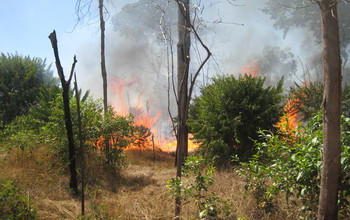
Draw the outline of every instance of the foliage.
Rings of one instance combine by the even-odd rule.
[[[11,122],[17,116],[27,114],[31,106],[35,105],[38,101],[38,95],[42,89],[48,89],[57,86],[57,79],[52,76],[52,72],[49,67],[46,67],[45,60],[44,61],[38,58],[31,58],[28,56],[24,57],[19,55],[1,54],[0,59],[0,107],[1,105],[0,116],[3,126]]]
[[[299,85],[295,83],[295,86],[290,90],[289,94],[290,98],[295,99],[296,103],[295,107],[297,111],[301,113],[304,121],[306,121],[311,118],[314,114],[318,112],[322,105],[324,87],[322,82],[317,81],[315,82],[309,82],[302,84],[304,85]],[[347,83],[343,88],[342,93],[342,114],[346,117],[350,117],[350,87]]]
[[[223,215],[226,217],[230,214],[229,204],[225,201],[219,198],[214,192],[210,193],[208,188],[215,182],[211,176],[213,175],[215,169],[213,165],[205,165],[205,161],[202,157],[198,157],[193,155],[187,158],[183,167],[182,173],[183,177],[188,178],[188,184],[183,179],[177,178],[168,180],[168,187],[172,196],[176,198],[181,198],[184,204],[191,203],[189,202],[194,201],[198,209],[198,217],[201,219],[205,219],[209,217],[217,218]]]
[[[121,150],[126,147],[129,142],[129,138],[132,128],[132,117],[126,117],[118,116],[110,109],[103,117],[102,112],[101,101],[96,101],[94,100],[86,94],[81,101],[82,132],[84,147],[86,152],[100,148],[104,153],[105,159],[108,163],[119,167],[122,163],[124,157]],[[65,131],[63,104],[61,96],[57,96],[51,108],[51,114],[48,121],[43,129],[48,142],[49,141],[54,148],[54,152],[60,157],[65,164],[68,161],[67,142]],[[75,143],[78,143],[77,113],[75,96],[70,101],[74,134]],[[108,147],[104,141],[107,137],[109,141]]]
[[[132,142],[133,126],[133,119],[131,115],[125,117],[116,115],[117,114],[111,109],[105,114],[103,122],[101,125],[101,134],[102,140],[100,140],[100,144],[98,146],[103,150],[105,154],[105,158],[108,163],[117,167],[122,166],[125,157],[123,154],[123,150]]]
[[[35,219],[37,214],[36,208],[32,204],[30,197],[22,193],[21,190],[14,186],[13,182],[5,179],[0,182],[0,218],[3,219],[15,220],[16,219]]]
[[[272,134],[268,132],[260,132],[263,142],[256,142],[258,151],[249,162],[241,163],[242,166],[240,170],[241,174],[246,177],[246,189],[250,190],[256,197],[259,207],[266,206],[272,208],[274,196],[283,193],[288,204],[297,205],[299,200],[302,204],[303,216],[315,217],[317,214],[317,208],[319,197],[322,160],[323,130],[321,112],[312,118],[305,127],[299,127],[294,136],[287,137],[283,133]],[[350,201],[350,165],[349,161],[350,155],[349,147],[350,141],[350,119],[342,117],[342,150],[341,161],[342,165],[341,184],[341,188],[339,196],[339,216],[344,218],[349,217],[350,211],[349,207]],[[270,180],[273,184],[267,184]]]
[[[318,4],[307,1],[293,0],[282,0],[277,3],[275,0],[268,0],[263,11],[268,14],[274,21],[274,28],[283,30],[285,36],[293,27],[302,28],[308,28],[313,34],[315,40],[316,38],[316,43],[321,44],[321,29],[319,11]],[[342,36],[348,36],[349,32],[348,25],[350,20],[350,16],[348,12],[350,6],[345,2],[339,1],[338,13],[340,26],[340,31]],[[341,48],[343,53],[345,53],[350,41],[348,38],[343,38],[341,42]]]
[[[252,140],[256,140],[258,137],[257,131],[260,129],[274,129],[273,125],[278,121],[281,108],[282,92],[282,79],[275,88],[271,86],[267,87],[264,86],[265,78],[255,78],[248,76],[242,76],[237,79],[231,75],[229,76],[223,76],[213,79],[213,83],[201,88],[201,96],[195,98],[190,107],[188,125],[190,130],[197,142],[201,143],[200,150],[206,159],[213,160],[217,164],[221,165],[229,161],[232,155],[238,155],[241,160],[249,158],[254,152],[254,144]]]
[[[41,139],[39,128],[41,128],[37,125],[41,124],[37,120],[29,116],[22,115],[17,117],[14,121],[7,125],[3,131],[2,137],[5,141],[7,149],[5,150],[10,150],[14,147],[23,151],[28,149],[32,151],[40,141]]]

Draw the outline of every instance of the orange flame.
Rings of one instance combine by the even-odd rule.
[[[251,61],[250,60],[249,64],[245,64],[242,69],[241,68],[240,74],[245,74],[249,76],[254,77],[254,78],[257,77],[260,71],[260,67],[257,64],[255,60]]]
[[[130,99],[127,106],[124,100],[124,91],[132,86],[136,84],[140,84],[138,79],[134,76],[131,77],[129,81],[125,81],[113,75],[111,84],[112,90],[119,100],[119,105],[115,101],[113,105],[119,115],[128,115],[130,112],[134,117],[134,122],[135,130],[132,138],[134,142],[128,146],[127,149],[157,149],[157,150],[170,152],[171,151],[175,151],[177,143],[174,137],[162,137],[158,136],[158,130],[155,125],[158,121],[162,114],[162,110],[154,110],[149,107],[147,102],[146,111],[144,111],[145,108],[143,107],[141,97],[142,91],[140,91],[141,86],[138,87],[139,93],[136,106],[131,108],[130,103]],[[193,151],[200,146],[189,139],[188,146],[189,151]],[[105,140],[102,136],[99,141],[100,145]]]
[[[299,113],[297,107],[301,105],[300,100],[295,98],[293,98],[289,100],[288,101],[284,107],[285,114],[275,126],[279,129],[281,133],[286,135],[290,137],[294,137],[295,135],[296,130],[300,121],[300,118]]]

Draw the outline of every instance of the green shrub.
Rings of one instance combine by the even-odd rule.
[[[301,204],[302,216],[316,217],[319,198],[322,161],[323,133],[322,115],[319,113],[310,119],[306,126],[300,126],[296,131],[295,135],[287,137],[283,134],[272,134],[269,132],[261,132],[261,142],[256,142],[258,151],[249,162],[241,163],[242,166],[240,170],[241,174],[246,177],[246,188],[252,192],[256,197],[259,207],[263,204],[272,205],[274,196],[283,193],[288,204],[293,205]],[[350,142],[350,119],[343,117],[341,126],[342,130],[341,138],[342,150],[341,160],[342,168],[339,198],[339,218],[348,218],[350,215],[350,154],[349,146]],[[267,184],[270,180],[273,184]]]
[[[190,107],[188,124],[190,131],[193,135],[195,140],[201,144],[200,150],[206,159],[213,159],[216,164],[219,165],[229,162],[232,155],[238,155],[241,160],[247,159],[255,152],[253,140],[258,138],[257,132],[259,129],[274,130],[273,125],[278,121],[281,110],[282,90],[283,81],[281,80],[276,87],[268,87],[264,86],[265,78],[254,78],[250,76],[242,76],[236,79],[233,75],[217,77],[213,79],[213,83],[201,88],[201,95],[195,98]]]
[[[28,220],[32,219],[36,219],[37,212],[30,199],[28,195],[22,193],[18,188],[13,185],[12,181],[8,180],[2,180],[0,183],[0,219],[7,219],[11,220],[24,219]]]

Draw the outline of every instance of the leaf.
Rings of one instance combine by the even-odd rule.
[[[303,175],[303,172],[299,172],[296,178],[296,182],[297,180],[298,182]]]

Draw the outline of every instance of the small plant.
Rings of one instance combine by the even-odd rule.
[[[168,180],[168,187],[172,196],[181,198],[184,204],[187,204],[194,200],[198,210],[198,218],[203,219],[212,217],[215,218],[220,217],[220,215],[229,216],[230,212],[229,205],[227,201],[221,199],[217,196],[215,192],[209,192],[209,187],[215,183],[212,176],[216,168],[212,165],[205,165],[203,157],[189,156],[186,160],[183,169],[182,176],[183,174],[183,179],[177,178]],[[187,182],[183,181],[184,177],[186,178]]]
[[[36,208],[33,205],[30,198],[26,195],[21,192],[10,180],[2,180],[0,183],[0,219],[7,219],[11,220],[20,219],[29,219],[27,220],[35,219],[37,214]]]

